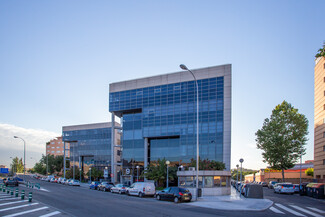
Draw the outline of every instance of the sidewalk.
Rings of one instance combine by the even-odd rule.
[[[221,196],[207,196],[201,197],[198,201],[194,201],[190,203],[183,203],[190,206],[193,206],[209,208],[221,210],[254,211],[262,211],[267,209],[274,204],[273,203],[272,201],[268,199],[254,199],[242,197],[240,197],[238,192],[232,187],[231,188],[231,195]]]

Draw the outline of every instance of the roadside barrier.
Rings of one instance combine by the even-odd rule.
[[[32,202],[32,192],[29,192],[29,196],[28,201],[31,202]]]
[[[8,187],[7,189],[7,194],[11,193],[10,192],[10,189]]]
[[[19,192],[17,188],[15,192],[15,197],[18,197]]]
[[[2,192],[6,192],[6,187],[4,186],[2,190]]]
[[[21,195],[21,200],[24,200],[25,196],[25,191],[23,189]]]
[[[14,191],[15,190],[11,189],[11,195],[14,195]]]

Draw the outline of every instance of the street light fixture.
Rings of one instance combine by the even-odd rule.
[[[79,167],[80,177],[80,184],[81,182],[81,173],[82,169],[80,168]]]
[[[24,142],[24,180],[25,178],[26,167],[25,166],[26,166],[25,162],[26,152],[26,144],[25,140],[20,137],[16,136],[14,136],[14,138],[18,138],[22,140]]]
[[[167,160],[166,162],[167,168],[167,174],[166,183],[167,189],[169,185],[167,184],[169,183],[168,180],[168,170],[170,162],[170,161]]]
[[[182,69],[190,72],[193,77],[195,81],[196,87],[196,92],[197,100],[196,98],[197,104],[197,121],[196,126],[197,124],[197,130],[196,135],[197,133],[196,150],[197,148],[196,153],[196,173],[196,201],[198,197],[198,193],[199,177],[199,92],[198,83],[196,78],[193,72],[189,69],[188,69],[186,65],[182,64],[180,66],[181,70]]]
[[[242,182],[242,164],[244,161],[244,159],[242,158],[238,161],[241,163],[241,167],[240,178],[240,182]]]
[[[139,165],[136,166],[137,172],[137,182],[139,182],[139,167],[140,169]]]

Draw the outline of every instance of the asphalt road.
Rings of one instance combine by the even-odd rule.
[[[28,192],[32,191],[34,199],[57,209],[69,216],[99,216],[112,216],[116,217],[121,216],[125,217],[132,216],[150,217],[155,216],[163,217],[176,216],[189,216],[193,217],[214,216],[255,216],[259,217],[276,216],[296,216],[286,210],[280,209],[282,213],[277,213],[270,209],[258,212],[254,211],[225,211],[206,208],[193,207],[186,204],[176,204],[172,202],[164,201],[158,201],[152,198],[141,198],[130,196],[115,194],[108,192],[101,192],[81,187],[75,187],[39,181],[29,177],[30,181],[41,183],[41,187],[48,191],[44,191],[36,189],[28,189]],[[266,199],[270,199],[275,202],[274,209],[279,209],[275,204],[281,204],[285,206],[293,205],[304,207],[308,206],[324,210],[325,204],[324,200],[317,200],[306,197],[301,197],[297,195],[282,195],[274,194],[272,190],[264,189],[264,194]],[[27,189],[20,185],[20,189]],[[307,216],[313,216],[306,213],[303,213]]]

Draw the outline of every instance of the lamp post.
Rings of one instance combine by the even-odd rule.
[[[241,167],[240,178],[240,182],[242,182],[242,164],[244,161],[244,159],[242,158],[238,161],[241,163]]]
[[[167,160],[166,162],[167,168],[167,172],[166,185],[168,189],[168,170],[170,162],[170,161]]]
[[[25,140],[20,137],[16,136],[14,136],[14,138],[18,138],[22,140],[24,143],[24,180],[25,178],[25,174],[26,168],[25,165],[26,167],[25,163],[26,151],[26,144]]]
[[[237,178],[236,187],[238,183],[238,169],[239,165],[238,164],[236,165],[237,169]]]
[[[89,169],[90,179],[90,184],[92,180],[91,179],[91,166]]]
[[[198,196],[198,192],[199,178],[199,94],[198,83],[196,78],[194,74],[191,70],[186,67],[186,65],[182,64],[180,66],[181,70],[182,69],[190,72],[194,79],[196,84],[196,90],[197,100],[196,98],[197,104],[197,121],[196,126],[197,124],[197,130],[196,135],[197,133],[196,150],[197,148],[196,153],[197,151],[196,156],[197,154],[196,159],[196,195]],[[196,201],[197,199],[198,197],[196,197]]]
[[[80,173],[80,183],[81,181],[81,170],[83,169],[79,168],[79,173],[80,171],[79,175]]]
[[[139,182],[139,168],[141,168],[137,165],[136,167],[137,171],[137,182]]]
[[[300,145],[301,146],[300,151],[300,177],[299,190],[301,185],[301,181],[302,177],[301,179],[302,173],[302,153],[303,149],[302,148],[302,143],[298,140],[294,140],[291,142],[298,142]]]

